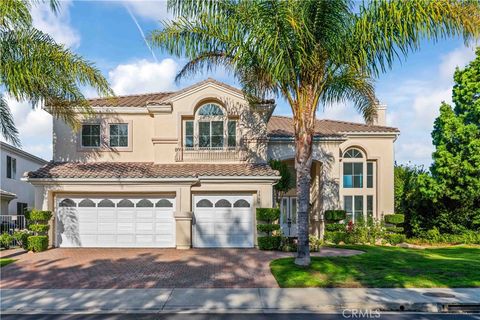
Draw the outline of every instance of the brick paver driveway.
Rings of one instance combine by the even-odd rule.
[[[278,286],[269,269],[269,263],[272,259],[293,255],[289,253],[261,251],[254,249],[196,249],[186,250],[164,249],[106,249],[76,248],[74,249],[53,249],[39,253],[23,253],[13,257],[18,260],[1,269],[0,288],[84,288],[97,289],[120,288],[179,288],[192,287],[197,288],[274,287]],[[328,254],[328,250],[339,250],[337,249],[326,249],[326,255],[337,255],[335,252]],[[347,250],[339,253],[341,255],[352,255]]]

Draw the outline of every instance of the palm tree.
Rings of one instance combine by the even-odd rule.
[[[298,250],[295,264],[307,266],[310,262],[308,236],[308,211],[315,114],[320,105],[324,107],[336,102],[351,101],[359,112],[369,121],[374,116],[376,101],[372,79],[391,68],[395,61],[418,49],[423,39],[436,40],[453,36],[462,36],[467,41],[480,34],[479,1],[437,0],[374,0],[355,7],[351,0],[282,0],[208,0],[170,0],[168,5],[174,16],[174,21],[163,21],[163,28],[152,32],[151,37],[153,44],[174,55],[187,57],[189,61],[177,75],[177,79],[220,65],[232,72],[242,86],[248,98],[254,101],[253,97],[263,98],[272,94],[282,96],[289,104],[293,114],[295,135],[298,209]]]
[[[51,114],[66,121],[70,125],[74,126],[78,124],[76,109],[90,114],[91,110],[86,99],[81,91],[81,87],[88,85],[94,87],[99,95],[109,96],[114,95],[108,83],[101,73],[95,66],[56,42],[48,35],[34,28],[29,10],[32,5],[32,1],[24,0],[1,0],[0,5],[0,86],[2,90],[0,97],[0,109],[1,131],[3,137],[16,145],[21,145],[11,112],[4,95],[7,94],[19,101],[30,101],[34,107],[47,106]],[[59,8],[58,0],[50,0],[50,7],[55,13]]]

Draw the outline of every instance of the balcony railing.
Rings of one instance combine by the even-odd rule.
[[[246,147],[213,148],[206,148],[194,147],[192,148],[180,147],[176,149],[176,155],[175,160],[178,162],[195,162],[224,161],[246,161]]]

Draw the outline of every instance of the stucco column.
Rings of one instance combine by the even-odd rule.
[[[177,188],[176,195],[176,200],[177,206],[175,214],[176,230],[176,249],[190,249],[192,246],[192,217],[191,194],[190,185]]]

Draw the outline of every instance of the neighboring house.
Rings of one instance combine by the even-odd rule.
[[[0,172],[1,176],[0,191],[0,201],[1,199],[0,215],[20,215],[24,214],[25,210],[34,206],[35,194],[35,188],[29,183],[21,180],[24,173],[35,170],[48,163],[46,161],[20,149],[0,141],[0,164],[1,168]]]
[[[55,215],[51,236],[53,245],[65,247],[173,247],[180,248],[201,247],[252,247],[256,244],[255,207],[273,207],[273,186],[279,179],[278,173],[267,165],[268,158],[276,158],[291,162],[294,156],[291,118],[272,116],[275,101],[266,101],[250,108],[241,90],[210,79],[179,91],[90,100],[96,115],[84,119],[81,129],[76,133],[60,120],[54,120],[54,161],[39,170],[29,173],[28,179],[36,188],[36,207],[54,211]],[[345,206],[355,220],[362,213],[379,217],[383,214],[393,212],[393,143],[399,133],[397,129],[381,126],[319,120],[315,144],[315,161],[312,171],[312,233],[318,233],[321,227],[318,222],[324,209]],[[294,234],[295,222],[294,217],[288,222],[288,215],[295,210],[296,202],[293,189],[282,202],[284,232]],[[385,112],[382,108],[379,113],[381,119]]]

